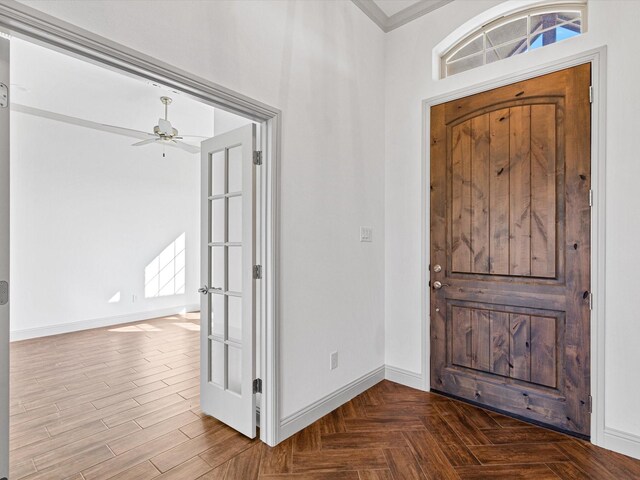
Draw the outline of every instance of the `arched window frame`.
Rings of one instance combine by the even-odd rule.
[[[474,69],[490,63],[531,51],[531,39],[542,32],[531,32],[531,16],[550,13],[571,12],[580,14],[580,35],[587,31],[587,4],[582,2],[560,3],[555,2],[535,7],[524,8],[490,21],[466,35],[443,53],[440,58],[440,77],[445,78],[455,74]],[[525,17],[527,21],[527,35],[519,38],[526,41],[526,48],[522,51],[487,63],[487,52],[494,48],[506,45],[515,40],[512,39],[505,43],[491,46],[487,46],[487,33],[507,24],[514,22]],[[475,53],[483,62],[466,69],[451,73],[448,72],[449,59],[453,56],[479,38],[483,37],[483,46],[479,53]],[[460,57],[458,61],[475,55]],[[555,25],[553,29],[563,25]],[[563,40],[559,40],[552,43],[556,43]]]

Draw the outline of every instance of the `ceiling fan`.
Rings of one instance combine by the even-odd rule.
[[[168,107],[172,102],[172,98],[163,95],[160,100],[164,106],[164,119],[160,118],[157,125],[153,129],[153,133],[144,132],[136,130],[117,127],[121,130],[125,130],[138,135],[131,135],[136,136],[144,135],[142,141],[132,144],[132,146],[141,146],[156,143],[165,146],[175,147],[187,152],[195,154],[200,152],[200,147],[181,141],[185,137],[205,139],[207,137],[189,135],[187,136],[179,136],[178,131],[171,124],[168,119]]]

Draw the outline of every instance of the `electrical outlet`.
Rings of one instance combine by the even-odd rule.
[[[337,351],[330,353],[330,370],[333,370],[337,368],[338,366],[338,353]]]
[[[360,228],[360,242],[372,242],[372,227],[362,226]]]

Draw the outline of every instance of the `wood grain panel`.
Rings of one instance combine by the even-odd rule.
[[[531,220],[531,169],[530,150],[531,120],[530,105],[519,107],[511,107],[510,112],[510,160],[509,179],[510,189],[509,200],[510,204],[509,209],[510,216],[509,223],[509,255],[510,259],[509,272],[512,275],[527,276],[531,275],[531,236],[530,232]]]
[[[478,370],[491,371],[491,332],[490,311],[481,309],[471,309],[471,316],[472,342],[472,367]]]
[[[556,387],[557,383],[557,357],[556,353],[557,347],[556,322],[555,318],[536,316],[530,316],[531,340],[531,382],[551,387]]]
[[[459,366],[472,367],[471,348],[472,342],[471,309],[453,306],[452,309],[451,319],[452,325],[452,345],[451,349],[452,355],[452,363]]]
[[[556,109],[554,105],[531,105],[531,112],[531,274],[538,277],[555,277],[556,273],[556,200]]]
[[[470,272],[472,262],[471,239],[471,122],[467,121],[452,128],[453,139],[452,152],[452,245],[451,253],[452,271]]]
[[[530,381],[531,370],[530,349],[530,315],[510,314],[510,359],[511,377],[526,381]]]
[[[510,129],[510,109],[502,109],[490,113],[490,130],[491,134],[490,153],[491,160],[490,173],[490,274],[509,275],[509,207],[510,203],[509,199],[510,143],[509,133]]]
[[[498,375],[505,376],[510,376],[510,329],[509,314],[504,312],[490,311],[490,318],[491,340],[491,350],[490,371]]]
[[[490,118],[488,114],[484,114],[471,119],[472,136],[471,151],[471,183],[472,187],[471,194],[471,206],[472,262],[472,273],[489,273],[490,233],[489,229],[490,169]]]

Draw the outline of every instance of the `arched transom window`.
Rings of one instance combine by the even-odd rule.
[[[461,72],[542,47],[579,35],[585,31],[585,5],[581,4],[556,5],[523,11],[498,19],[473,32],[451,48],[442,57],[442,78]]]

